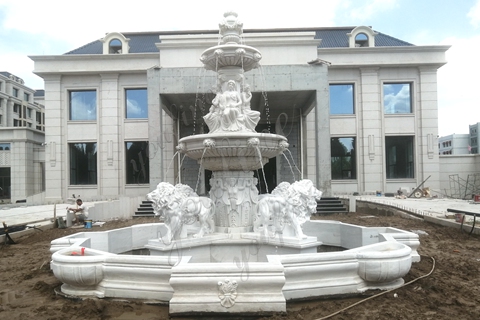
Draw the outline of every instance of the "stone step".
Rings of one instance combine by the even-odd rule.
[[[321,214],[323,215],[337,213],[344,213],[348,212],[346,207],[343,203],[339,198],[331,197],[324,197],[326,198],[321,198],[317,203],[317,214]]]
[[[153,208],[153,206],[152,201],[144,200],[142,202],[137,209],[133,217],[145,217],[154,216],[155,214]]]

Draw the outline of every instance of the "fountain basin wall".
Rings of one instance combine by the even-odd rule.
[[[397,241],[410,247],[412,251],[412,262],[417,262],[421,260],[417,250],[420,244],[418,235],[412,232],[408,232],[400,229],[389,227],[366,227],[343,223],[336,221],[315,221],[309,220],[302,226],[305,234],[316,237],[321,242],[325,245],[333,246],[351,249],[376,243],[391,240]]]
[[[286,312],[285,298],[282,291],[285,283],[284,269],[281,264],[268,262],[262,263],[249,263],[245,261],[237,261],[233,263],[185,263],[183,261],[173,268],[170,281],[174,294],[170,302],[170,313],[208,313],[212,312],[219,313],[241,313]],[[234,287],[223,288],[225,284],[234,283]]]
[[[410,255],[412,251],[409,247],[395,241],[387,241],[351,250],[318,254],[290,255],[268,256],[269,260],[277,262],[284,266],[286,282],[283,291],[286,300],[310,298],[324,296],[344,295],[362,292],[371,289],[389,289],[397,287],[404,283],[402,277],[407,274],[410,269],[412,261]]]
[[[84,248],[84,255],[81,255],[81,247],[72,246],[55,252],[52,256],[51,268],[56,277],[64,283],[61,288],[62,292],[69,295],[82,296],[93,296],[101,298],[107,297],[118,298],[124,298],[153,300],[161,302],[166,302],[170,300],[173,294],[172,288],[169,284],[172,266],[178,263],[180,259],[169,257],[161,257],[118,255],[88,248]]]
[[[332,221],[310,221],[305,224],[304,233],[310,237],[317,237],[324,244],[341,247],[338,252],[328,252],[269,255],[256,261],[246,253],[250,249],[237,247],[232,260],[220,263],[196,263],[197,257],[193,257],[176,247],[166,256],[142,256],[119,253],[145,248],[151,239],[156,239],[166,231],[163,223],[139,225],[115,230],[82,232],[52,241],[51,248],[53,273],[63,282],[62,291],[70,295],[145,299],[160,302],[170,302],[171,314],[221,312],[229,313],[268,312],[285,311],[285,300],[352,294],[357,294],[369,289],[387,289],[397,287],[404,283],[402,277],[409,271],[412,261],[417,259],[418,235],[393,228],[375,228],[363,227]],[[229,286],[222,292],[219,283],[237,283],[233,291]],[[81,247],[85,247],[85,256],[78,255]]]

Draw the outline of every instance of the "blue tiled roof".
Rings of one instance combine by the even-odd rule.
[[[308,31],[316,31],[315,39],[323,39],[319,48],[340,48],[349,46],[347,33],[352,31],[354,27],[335,27],[331,28],[313,28],[291,29],[256,29],[244,30],[244,33],[273,32]],[[166,32],[150,32],[122,33],[125,37],[130,39],[129,45],[130,49],[129,53],[146,53],[159,52],[155,44],[160,42],[160,35],[188,34],[217,34],[218,30],[209,30],[207,31],[188,31]],[[375,37],[375,47],[413,46],[413,44],[403,41],[379,32]],[[65,54],[102,54],[103,46],[101,40],[96,40],[81,47],[68,52]]]
[[[346,27],[344,28],[331,28],[317,29],[315,39],[323,39],[319,47],[320,48],[336,48],[349,47],[349,40],[347,34],[351,32],[355,27]],[[376,31],[378,33],[375,37],[375,47],[386,47],[409,46],[413,46],[413,44],[400,40],[380,32]]]

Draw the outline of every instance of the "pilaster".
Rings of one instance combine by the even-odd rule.
[[[367,191],[374,191],[378,186],[380,181],[383,186],[385,183],[383,161],[383,150],[384,144],[382,139],[383,135],[383,104],[379,93],[380,87],[379,73],[379,68],[360,68],[360,92],[358,96],[360,101],[357,104],[357,112],[359,119],[359,126],[357,144],[358,142],[358,148],[363,156],[358,158],[360,171],[358,172],[363,175],[359,177],[363,184],[363,190]]]

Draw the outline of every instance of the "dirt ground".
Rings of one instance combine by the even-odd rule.
[[[277,314],[267,317],[251,317],[247,319],[280,320],[321,319],[367,298],[371,298],[328,319],[480,319],[480,236],[471,236],[459,229],[441,226],[415,219],[409,219],[398,216],[377,215],[368,217],[364,212],[323,217],[312,217],[312,219],[336,220],[366,226],[390,226],[408,230],[423,230],[429,235],[421,235],[419,252],[422,257],[421,262],[413,264],[411,271],[405,278],[405,283],[429,273],[432,269],[435,259],[435,268],[432,274],[413,283],[377,297],[371,297],[381,291],[369,292],[361,296],[339,299],[320,299],[311,301],[287,302],[287,314]],[[76,232],[84,231],[84,229],[49,229],[18,240],[16,245],[0,244],[0,319],[62,319],[170,319],[167,305],[150,305],[137,301],[116,301],[109,299],[94,299],[76,300],[68,299],[55,293],[61,283],[54,277],[49,265],[50,257],[49,249],[51,240]],[[137,223],[153,222],[154,217],[122,221],[112,221],[105,224],[102,230],[122,227]],[[189,319],[226,319],[222,317],[171,317],[178,320]]]

